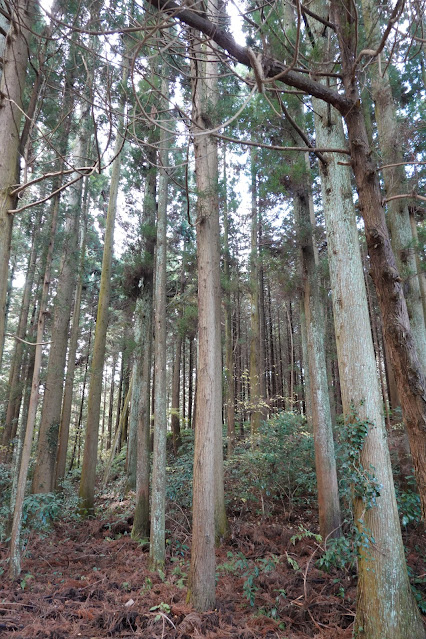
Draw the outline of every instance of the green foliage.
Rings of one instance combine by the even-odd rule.
[[[10,509],[10,484],[11,480],[9,467],[4,464],[0,464],[0,542],[4,541],[6,537],[6,524],[8,520]]]
[[[350,412],[340,430],[338,447],[336,456],[339,461],[339,468],[340,478],[339,485],[342,499],[348,511],[352,513],[352,505],[355,498],[362,499],[366,511],[376,505],[376,499],[380,494],[381,486],[374,474],[375,470],[373,466],[368,469],[364,468],[361,461],[361,455],[364,443],[371,425],[368,420],[361,420],[358,416],[356,409],[352,404]]]
[[[258,581],[259,575],[270,572],[275,569],[280,560],[279,556],[273,555],[263,558],[259,558],[255,560],[249,560],[240,552],[235,554],[230,551],[226,554],[229,560],[223,564],[217,566],[217,573],[237,574],[241,575],[244,580],[243,585],[243,592],[250,606],[254,607],[256,593],[260,587]]]
[[[63,498],[62,494],[54,493],[41,493],[39,494],[31,494],[26,497],[24,501],[23,507],[22,524],[35,530],[44,532],[48,530],[53,522],[57,520],[63,513]]]
[[[171,611],[170,605],[164,602],[161,602],[160,604],[153,606],[149,609],[151,611],[149,612],[154,612],[158,611],[158,613],[161,613],[155,616],[155,621],[159,621],[164,615],[169,615]]]
[[[357,560],[361,553],[368,559],[371,555],[371,545],[376,542],[362,518],[355,521],[353,508],[355,500],[361,500],[365,511],[376,506],[376,499],[380,494],[381,486],[374,474],[376,469],[372,466],[368,469],[364,468],[361,460],[363,447],[371,424],[368,420],[363,420],[359,418],[356,407],[352,405],[349,413],[344,422],[339,429],[339,436],[336,448],[336,456],[338,464],[340,498],[343,511],[346,516],[343,537],[328,540],[325,551],[317,562],[317,566],[328,572],[334,567],[340,569],[351,569],[355,567]]]
[[[228,498],[233,501],[260,502],[262,514],[264,514],[269,502],[280,501],[290,508],[295,504],[309,504],[316,494],[316,479],[315,475],[313,437],[307,426],[306,422],[301,416],[288,412],[283,412],[261,426],[256,442],[256,446],[245,449],[240,447],[236,449],[234,457],[226,463],[226,471],[229,479]]]
[[[181,433],[182,443],[179,449],[179,456],[174,461],[173,466],[167,466],[167,481],[166,492],[167,498],[170,502],[174,502],[185,508],[191,508],[192,502],[193,457],[194,453],[194,434],[192,430],[183,430]]]
[[[299,532],[294,535],[290,538],[290,542],[294,545],[299,541],[303,539],[310,538],[314,538],[317,543],[321,543],[322,539],[321,535],[313,533],[314,532],[307,530],[304,526],[300,525],[299,528]]]
[[[396,485],[396,494],[398,509],[401,519],[402,526],[406,526],[412,523],[417,524],[421,522],[421,512],[420,497],[418,493],[408,489],[405,491]],[[415,485],[414,477],[407,479],[412,479]]]

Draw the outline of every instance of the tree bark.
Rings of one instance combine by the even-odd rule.
[[[235,403],[234,380],[234,359],[232,337],[232,318],[231,295],[230,256],[229,237],[229,225],[227,199],[228,195],[227,190],[227,184],[226,147],[224,144],[223,171],[224,193],[223,203],[224,255],[224,310],[225,342],[226,402],[227,444],[227,453],[228,457],[232,456],[235,444]]]
[[[115,158],[113,162],[105,236],[100,288],[91,371],[91,375],[88,402],[88,410],[82,472],[79,491],[80,501],[79,509],[82,515],[91,516],[94,512],[94,496],[95,486],[100,408],[102,389],[102,378],[105,355],[109,310],[110,286],[112,262],[114,226],[115,222],[124,130],[125,95],[123,90],[120,100],[120,112],[114,154]],[[126,85],[128,74],[128,60],[125,53],[123,59],[122,87]]]
[[[180,384],[181,360],[183,341],[182,334],[179,326],[178,325],[177,333],[174,362],[173,366],[172,385],[171,412],[171,426],[173,441],[174,454],[177,455],[181,443],[180,426]]]
[[[37,258],[37,254],[39,235],[39,229],[41,225],[41,211],[36,218],[32,235],[32,243],[22,298],[18,325],[16,334],[19,339],[16,341],[10,370],[8,386],[9,390],[9,396],[2,440],[3,447],[9,446],[10,442],[13,437],[16,430],[22,396],[22,376],[24,360],[24,355],[26,351],[24,343],[22,341],[26,335],[30,304],[30,300],[34,279]]]
[[[75,368],[75,362],[78,343],[82,293],[84,273],[84,264],[85,262],[88,208],[87,181],[86,186],[85,201],[83,205],[83,229],[82,233],[78,282],[75,297],[70,341],[68,353],[68,359],[60,424],[59,435],[59,442],[57,454],[55,474],[55,486],[57,490],[65,476],[66,466],[66,459],[69,436],[69,430],[71,418],[73,387]]]
[[[251,417],[250,421],[251,427],[252,446],[256,446],[256,437],[259,430],[262,417],[261,402],[265,400],[261,395],[261,385],[260,346],[261,341],[260,328],[259,289],[259,267],[258,244],[258,232],[259,222],[258,218],[256,152],[252,149],[251,154],[251,224],[250,263],[250,355],[249,364],[250,370],[249,374],[250,380],[250,407]]]
[[[140,296],[136,302],[135,317],[135,356],[136,368],[134,380],[134,385],[138,384],[139,398],[135,400],[134,409],[137,415],[137,452],[136,475],[136,501],[133,528],[131,533],[133,538],[148,539],[150,534],[149,497],[150,448],[150,416],[151,364],[153,329],[152,325],[153,307],[153,288],[154,236],[152,233],[146,237],[143,255],[144,273]],[[151,145],[147,151],[149,167],[145,183],[145,189],[143,207],[143,222],[147,227],[152,229],[155,225],[156,205],[157,153],[153,142],[158,141],[158,134],[157,130],[151,130],[148,138]]]
[[[330,273],[333,295],[333,306],[343,407],[347,420],[353,405],[360,420],[369,420],[369,429],[361,454],[362,468],[372,468],[382,487],[376,505],[366,510],[361,498],[354,501],[354,515],[361,534],[366,528],[375,539],[375,544],[369,543],[367,555],[364,551],[359,558],[359,577],[356,625],[360,634],[371,639],[383,638],[400,639],[405,636],[420,637],[407,574],[384,425],[381,395],[377,376],[363,273],[349,171],[339,163],[339,155],[326,155],[327,166],[320,166],[320,170],[326,223]],[[314,102],[317,141],[321,145],[344,144],[343,128],[338,114],[319,101]],[[397,595],[399,599],[397,606],[395,599]]]
[[[78,256],[78,234],[82,205],[81,200],[82,196],[83,180],[79,180],[71,189],[69,200],[69,216],[66,223],[64,244],[58,278],[57,291],[54,307],[54,316],[51,337],[51,345],[48,362],[37,450],[37,458],[32,485],[32,493],[44,493],[51,492],[55,486],[55,467],[57,455],[63,393],[67,347],[73,295],[75,291],[77,274]],[[88,145],[81,135],[75,154],[75,159],[80,158],[84,153],[83,149]],[[66,79],[66,84],[71,88],[75,79],[71,76]],[[75,51],[71,46],[71,56]]]
[[[27,419],[19,475],[16,492],[16,499],[13,510],[13,518],[10,545],[10,557],[9,576],[13,580],[19,576],[21,568],[20,553],[20,537],[23,505],[31,453],[32,442],[38,404],[39,387],[42,358],[43,337],[52,265],[54,243],[57,224],[59,205],[59,194],[52,201],[51,226],[44,278],[37,325],[36,342],[34,346],[35,351],[33,372]]]
[[[365,230],[370,261],[371,275],[374,282],[382,315],[384,334],[395,373],[397,386],[410,443],[419,493],[421,499],[423,519],[426,515],[426,386],[423,366],[419,360],[414,339],[412,334],[404,295],[403,284],[397,268],[386,223],[376,166],[373,160],[360,107],[356,79],[352,72],[355,60],[354,47],[354,17],[352,9],[347,9],[348,13],[345,20],[341,11],[334,7],[335,21],[338,26],[345,90],[347,98],[353,101],[354,107],[345,116],[349,139],[352,162],[359,198],[359,207],[364,220]],[[351,38],[342,35],[347,32]]]
[[[339,537],[341,533],[341,523],[336,464],[334,448],[333,434],[327,382],[325,351],[325,328],[324,303],[321,293],[321,285],[318,269],[318,262],[315,258],[315,251],[311,221],[308,189],[302,184],[295,192],[294,209],[300,245],[300,256],[303,279],[303,291],[302,296],[306,321],[308,363],[311,395],[307,400],[312,402],[312,418],[314,437],[316,470],[318,493],[320,532],[323,538]],[[305,179],[304,184],[309,184],[311,180]]]
[[[15,3],[10,26],[6,40],[3,58],[3,70],[0,82],[0,148],[2,152],[0,158],[0,365],[2,360],[5,334],[5,308],[6,304],[11,237],[12,233],[13,216],[7,212],[14,207],[15,197],[11,193],[18,180],[19,149],[20,141],[20,125],[22,117],[23,96],[28,58],[28,40],[30,36],[31,24],[35,10],[35,3],[31,0],[20,0]]]
[[[387,207],[387,221],[389,225],[392,247],[400,277],[402,281],[411,330],[424,374],[426,370],[426,332],[421,293],[416,261],[407,198],[389,201]],[[381,55],[368,66],[372,95],[375,105],[375,110],[379,145],[384,165],[394,165],[383,169],[383,177],[387,198],[405,193],[408,189],[403,160],[401,132],[398,121],[387,69],[381,70]],[[374,50],[379,46],[382,36],[377,15],[380,6],[373,0],[361,0],[367,39],[366,47]]]
[[[166,470],[167,414],[166,344],[166,308],[167,218],[168,196],[168,179],[167,168],[169,161],[168,145],[169,133],[161,127],[160,136],[160,149],[159,156],[160,164],[158,194],[156,259],[154,301],[155,310],[154,315],[154,355],[155,377],[154,434],[152,484],[151,514],[150,557],[150,566],[152,570],[163,568],[165,560],[165,516]],[[168,110],[169,84],[167,79],[163,78],[161,89],[164,110]]]
[[[223,496],[222,439],[222,375],[220,321],[220,268],[217,143],[214,137],[204,133],[214,125],[214,108],[217,102],[217,64],[214,53],[203,44],[196,44],[198,37],[197,33],[192,42],[193,59],[192,66],[193,115],[197,195],[197,235],[199,351],[197,369],[196,415],[193,492],[193,537],[191,553],[190,582],[190,599],[195,609],[201,611],[213,609],[215,601],[215,539],[224,535],[226,530],[226,519]],[[208,13],[217,17],[218,7],[210,0],[206,3]]]

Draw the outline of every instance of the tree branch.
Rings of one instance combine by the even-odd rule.
[[[178,19],[190,27],[200,31],[211,39],[237,61],[247,67],[252,68],[251,60],[246,47],[237,44],[232,35],[190,9],[183,8],[173,0],[147,0],[151,5],[157,9]],[[346,115],[354,105],[353,101],[324,85],[310,78],[292,70],[288,70],[288,66],[273,58],[264,55],[263,62],[265,73],[265,78],[272,78],[286,72],[282,80],[286,85],[291,86],[328,103],[335,107],[342,115]]]
[[[242,140],[228,136],[222,135],[217,133],[213,133],[212,136],[234,143],[249,146],[281,151],[299,151],[312,153],[316,154],[321,153],[337,153],[350,155],[350,151],[346,149],[328,148],[319,148],[307,146],[308,147],[291,147],[270,145],[263,143],[245,140]]]

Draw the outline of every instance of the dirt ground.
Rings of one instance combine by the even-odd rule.
[[[186,603],[190,540],[188,519],[184,512],[176,511],[168,517],[167,563],[164,572],[149,572],[147,547],[131,539],[131,502],[121,502],[109,508],[104,520],[58,523],[47,535],[29,534],[20,581],[12,584],[7,580],[6,547],[0,545],[0,565],[5,569],[0,586],[0,637],[41,639],[96,638],[192,639],[196,637],[228,639],[274,638],[289,639],[348,639],[352,636],[356,591],[355,571],[322,572],[315,565],[320,549],[314,538],[304,538],[293,545],[290,538],[298,533],[300,524],[315,530],[315,513],[310,513],[311,522],[303,512],[254,519],[248,512],[245,516],[230,514],[230,537],[217,551],[217,601],[215,610],[204,614],[197,613]],[[413,529],[405,534],[408,547],[408,562],[414,574],[420,575],[426,571],[417,549],[426,547],[424,535]]]

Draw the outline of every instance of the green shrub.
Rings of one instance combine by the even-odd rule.
[[[175,502],[184,508],[191,508],[192,502],[193,459],[194,455],[194,432],[191,430],[182,430],[181,435],[182,443],[179,449],[179,454],[167,468],[167,480],[166,491],[167,499],[171,502]]]
[[[8,466],[4,464],[0,464],[0,542],[4,541],[6,537],[6,527],[10,511],[10,489],[11,481],[10,470]]]
[[[263,515],[268,501],[278,500],[289,506],[299,503],[309,504],[316,493],[316,478],[315,474],[313,436],[309,430],[305,420],[299,415],[288,412],[283,412],[272,419],[263,423],[256,438],[256,444],[254,448],[248,442],[236,448],[233,458],[226,463],[226,476],[228,480],[227,495],[230,500],[255,501],[260,503]]]

